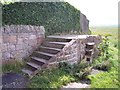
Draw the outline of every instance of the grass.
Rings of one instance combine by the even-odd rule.
[[[62,68],[55,68],[57,69],[50,70],[46,70],[40,74],[32,78],[31,81],[30,85],[27,87],[32,88],[58,88],[62,87],[62,86],[67,84],[68,83],[73,82],[71,81],[75,81],[75,78],[71,75],[70,75]]]
[[[2,65],[2,72],[5,73],[12,72],[21,73],[21,68],[22,68],[24,64],[23,63],[18,61],[14,61],[13,63],[9,63]]]
[[[109,40],[110,38],[110,43],[111,41],[112,45],[116,46],[117,45],[118,47],[118,28],[116,27],[91,27],[90,30],[91,30],[93,35],[95,35],[93,34],[97,35],[95,34],[105,36],[106,35],[110,35]]]
[[[108,72],[104,72],[96,75],[88,76],[91,80],[91,87],[94,88],[118,88],[120,86],[118,76],[119,76],[118,73],[118,62],[119,64],[118,57],[118,29],[114,27],[114,28],[101,27],[97,28],[99,27],[95,28],[91,28],[93,34],[98,34],[104,36],[107,34],[108,35],[109,33],[110,37],[109,35],[110,43],[109,52],[111,56],[108,58],[108,60],[111,64],[111,68]],[[96,59],[97,63],[98,61],[102,62],[104,62],[100,59],[103,58],[102,56]]]

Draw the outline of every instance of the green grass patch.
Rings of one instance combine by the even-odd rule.
[[[116,69],[112,68],[114,69],[112,69],[108,72],[106,72],[100,73],[94,76],[94,75],[89,76],[89,77],[91,80],[91,88],[118,88],[119,84],[120,86],[118,79],[118,71],[117,73]]]
[[[21,73],[21,68],[22,68],[24,64],[22,62],[16,61],[13,63],[9,63],[2,65],[2,72],[5,73],[12,72]]]
[[[109,51],[112,56],[113,57],[111,57],[106,61],[109,62],[110,62],[111,69],[106,72],[101,73],[96,75],[92,75],[88,76],[91,81],[91,87],[94,88],[118,88],[120,86],[118,76],[118,58],[117,54],[118,56],[117,51],[119,50],[113,47],[111,47],[111,49]],[[102,55],[101,57],[97,58],[94,63],[93,65],[95,66],[96,65],[101,65],[99,64],[104,65],[105,65],[104,61],[102,59]],[[106,65],[106,67],[110,67],[108,66]]]
[[[31,79],[31,81],[30,85],[27,86],[30,88],[58,88],[62,87],[62,86],[67,84],[68,83],[73,82],[71,81],[75,81],[75,78],[71,75],[66,72],[63,68],[55,68],[57,69],[47,70],[43,71],[43,72],[36,76]]]
[[[118,43],[118,29],[116,28],[106,28],[104,27],[100,28],[102,27],[98,27],[96,28],[91,28],[93,34],[102,35],[102,36],[109,35],[109,39],[110,43],[108,50],[108,51],[110,55],[107,59],[108,63],[109,61],[111,65],[111,69],[109,71],[97,74],[98,75],[89,75],[88,78],[90,78],[91,82],[91,87],[94,88],[118,88],[120,86],[119,82],[118,73],[118,63],[119,65],[118,57],[118,46],[116,47],[115,45],[119,44]],[[94,66],[102,63],[107,60],[102,56],[96,59],[95,60],[94,64],[93,64]]]

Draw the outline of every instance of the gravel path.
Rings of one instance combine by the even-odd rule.
[[[73,82],[75,83],[71,83],[66,86],[63,86],[63,90],[65,88],[89,88],[91,86],[88,84],[79,83]]]
[[[63,86],[62,90],[67,89],[65,88],[69,88],[69,90],[70,90],[71,87],[71,90],[72,90],[72,88],[76,89],[74,88],[90,88],[90,84],[86,84],[88,83],[86,82],[90,83],[88,82],[90,81],[82,81],[82,83],[79,82],[78,84],[77,82],[71,83],[67,84],[69,85]],[[93,69],[92,68],[91,75],[95,75],[99,73],[104,72],[99,70]],[[80,90],[81,89],[79,89],[79,90]]]

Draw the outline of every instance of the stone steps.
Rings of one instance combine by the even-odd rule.
[[[54,44],[65,45],[69,43],[67,42],[49,42],[48,43]]]
[[[61,49],[55,48],[53,48],[41,46],[41,47],[45,49],[49,49],[59,51],[61,51]]]
[[[46,42],[43,42],[42,46],[47,47],[54,48],[61,49],[66,45],[64,44],[52,43],[48,42],[44,41]]]
[[[44,52],[38,51],[34,51],[34,56],[39,57],[37,58],[41,58],[47,60],[48,60],[52,57],[56,55],[54,54],[52,54]]]
[[[25,73],[31,77],[35,75],[41,70],[46,68],[50,68],[55,66],[58,65],[59,62],[65,62],[69,63],[67,62],[71,63],[69,64],[78,63],[80,59],[81,60],[80,56],[85,56],[86,60],[86,61],[91,62],[92,62],[94,51],[95,46],[95,42],[87,42],[86,44],[86,41],[88,37],[88,35],[80,36],[72,35],[74,36],[48,36],[46,39],[37,50],[33,52],[33,53],[30,57],[30,59],[27,63],[26,61],[26,66],[23,70],[22,68],[23,73]],[[85,51],[85,54],[81,52]],[[82,45],[84,46],[81,46]]]
[[[30,57],[33,59],[39,62],[41,62],[45,64],[49,62],[47,60],[36,57]]]
[[[48,41],[61,42],[69,42],[73,39],[63,37],[57,36],[47,36],[48,39],[49,37]]]
[[[57,54],[57,53],[61,52],[61,51],[65,45],[69,43],[71,39],[67,39],[65,38],[59,39],[55,37],[48,37],[39,48],[35,51],[33,53],[31,57],[31,60],[28,62],[26,62],[26,66],[28,66],[26,68],[22,69],[23,72],[30,76],[34,76],[36,73],[42,69],[47,67],[51,61],[51,58],[55,57]],[[56,60],[52,60],[54,61]],[[55,62],[51,62],[53,63]]]
[[[40,46],[39,50],[46,53],[55,54],[61,51],[61,49],[48,47],[42,46]]]
[[[33,68],[37,69],[41,69],[40,65],[37,64],[33,62],[27,62],[26,64],[32,67]]]
[[[24,68],[23,67],[22,72],[30,76],[33,74],[33,71],[29,70],[31,69]]]

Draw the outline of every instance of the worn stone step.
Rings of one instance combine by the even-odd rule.
[[[59,51],[61,51],[61,49],[48,47],[40,46],[45,49],[49,49]]]
[[[48,61],[44,59],[36,57],[30,57],[33,59],[39,62],[46,63],[48,63]]]
[[[38,64],[31,62],[27,62],[27,66],[28,65],[32,67],[37,69],[41,69],[41,65],[40,67]]]
[[[47,60],[48,60],[54,56],[57,54],[52,54],[44,52],[39,51],[35,51],[34,56]]]
[[[56,54],[62,50],[63,49],[54,48],[41,46],[39,49],[40,51],[53,54]]]
[[[61,49],[66,45],[62,44],[54,43],[44,42],[42,45],[42,46],[47,47],[54,48]]]
[[[47,40],[49,41],[62,42],[70,42],[72,39],[68,37],[58,36],[47,36]]]
[[[36,52],[36,53],[43,54],[43,55],[52,57],[56,55],[48,53],[37,51]]]
[[[22,72],[29,75],[30,77],[32,75],[33,71],[29,69],[25,68],[24,69],[23,67]]]
[[[65,36],[61,35],[63,36],[54,35],[50,35],[52,36],[47,36],[47,38],[51,38],[64,39],[74,39],[76,37],[74,36],[69,36],[63,35]]]
[[[69,43],[67,42],[49,42],[48,43],[56,44],[65,45]]]

